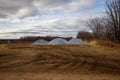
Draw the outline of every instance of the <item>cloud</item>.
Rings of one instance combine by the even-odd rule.
[[[85,22],[89,19],[102,15],[102,11],[100,9],[102,8],[97,8],[93,9],[93,8],[96,4],[97,1],[97,3],[101,2],[98,0],[0,0],[0,38],[18,38],[22,36],[44,36],[48,35],[55,36],[71,36],[75,37],[76,36],[78,31],[83,30],[89,30],[89,28],[85,26]]]
[[[34,0],[34,4],[38,9],[39,10],[43,11],[44,12],[52,13],[57,12],[62,12],[60,13],[65,12],[69,12],[81,9],[86,8],[92,7],[94,4],[94,0]]]
[[[1,32],[0,37],[13,38],[18,38],[22,36],[44,36],[48,35],[55,36],[62,36],[64,37],[69,36],[76,37],[78,31],[85,30],[89,30],[89,28],[85,26],[86,21],[92,18],[103,15],[99,13],[97,9],[96,11],[94,11],[82,12],[70,15],[67,16],[67,14],[61,17],[45,16],[44,19],[46,20],[36,20],[40,18],[38,17],[33,18],[35,17],[33,17],[24,19],[22,22],[24,22],[27,24],[24,24],[20,22],[22,24],[20,24],[16,26],[11,26],[11,28],[3,26],[1,28],[2,31],[0,31]],[[13,21],[11,22],[12,24],[10,25],[15,24],[17,22],[18,22],[17,25],[19,22],[19,20],[17,20],[14,24]],[[10,21],[11,20],[7,21],[10,22]],[[8,34],[9,36],[9,37],[7,36]],[[91,14],[93,15],[88,15]],[[67,17],[64,17],[65,16]]]
[[[31,0],[0,0],[0,17],[3,18],[22,18],[31,16],[35,16],[36,15],[38,11],[37,10],[34,6],[32,2],[34,1]]]
[[[0,17],[3,18],[11,18],[9,19],[14,18],[12,19],[19,18],[23,18],[35,16],[38,14],[46,14],[44,13],[48,14],[55,13],[57,11],[61,12],[70,11],[78,10],[78,9],[90,7],[93,5],[93,0],[0,0]]]

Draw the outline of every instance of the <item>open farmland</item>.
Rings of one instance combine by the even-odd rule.
[[[42,46],[32,46],[29,44],[11,44],[9,45],[0,45],[0,80],[119,80],[120,78],[120,48],[99,47],[91,46],[81,46],[73,45],[49,46],[46,45]]]

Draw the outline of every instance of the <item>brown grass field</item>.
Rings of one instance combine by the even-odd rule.
[[[116,47],[110,48],[110,47],[90,46],[82,46],[73,45],[53,46],[48,45],[42,46],[32,46],[29,44],[11,44],[7,45],[5,44],[1,44],[0,47],[0,80],[120,80],[120,47]]]

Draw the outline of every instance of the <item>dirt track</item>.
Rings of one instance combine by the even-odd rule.
[[[84,50],[77,51],[79,47],[77,46],[75,50],[71,47],[65,46],[55,46],[33,47],[21,47],[16,46],[12,47],[11,46],[8,48],[12,49],[16,49],[15,50],[19,49],[21,52],[21,54],[17,55],[14,57],[9,57],[9,61],[3,60],[0,61],[1,65],[0,66],[0,73],[4,73],[5,76],[5,73],[15,73],[13,74],[20,73],[35,73],[33,74],[40,73],[40,74],[47,73],[54,73],[58,74],[58,73],[62,74],[66,74],[66,73],[79,75],[80,74],[84,74],[86,75],[91,74],[95,75],[99,74],[116,75],[120,75],[120,60],[119,58],[115,58],[112,56],[106,56],[102,54],[94,54],[94,51],[93,53],[84,51]],[[80,49],[82,49],[81,47]],[[4,62],[5,61],[7,62]]]

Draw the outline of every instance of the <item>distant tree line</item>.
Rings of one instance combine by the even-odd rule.
[[[23,41],[35,41],[40,39],[44,39],[45,40],[50,41],[56,38],[62,38],[66,40],[69,40],[73,38],[71,37],[59,37],[55,36],[57,37],[51,36],[23,36],[25,37],[21,37],[20,40]]]
[[[91,30],[93,32],[81,31],[79,32],[77,36],[79,38],[91,40],[91,39],[95,39],[102,40],[100,39],[105,40],[103,39],[108,40],[109,40],[113,41],[118,42],[120,43],[120,0],[107,0],[106,3],[107,8],[106,11],[106,15],[105,15],[103,19],[103,17],[99,18],[90,19],[86,24]]]
[[[22,36],[24,37],[20,37],[19,39],[2,39],[0,40],[0,44],[4,44],[8,43],[6,44],[11,43],[22,43],[20,42],[24,43],[22,42],[29,43],[36,41],[40,39],[44,39],[45,40],[50,41],[56,38],[62,38],[66,40],[69,40],[73,38],[71,37],[64,37],[50,36]]]

